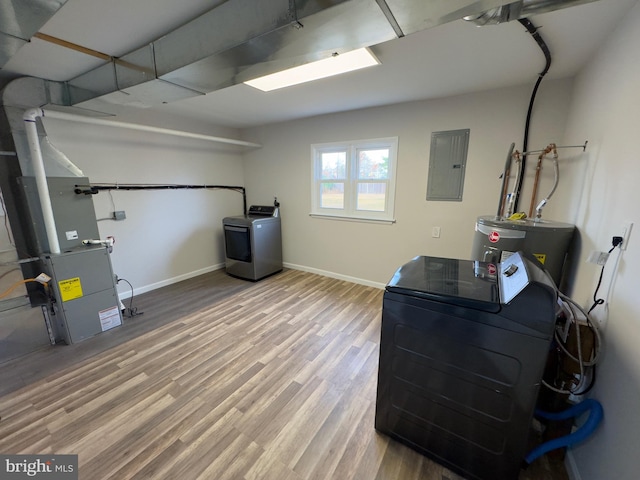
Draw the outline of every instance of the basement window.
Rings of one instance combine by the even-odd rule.
[[[397,155],[397,137],[352,141],[336,143],[315,144],[311,146],[312,174],[312,216],[332,217],[365,221],[394,222],[394,201]]]

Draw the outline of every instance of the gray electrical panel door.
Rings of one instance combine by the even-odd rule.
[[[453,201],[462,201],[463,188],[470,129],[432,132],[431,143],[426,200]]]

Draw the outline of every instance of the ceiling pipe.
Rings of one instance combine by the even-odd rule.
[[[214,136],[194,133],[178,130],[130,123],[72,114],[53,110],[42,110],[42,117],[58,119],[95,125],[126,129],[181,137],[231,145],[248,148],[259,148],[263,145],[245,141]]]
[[[59,254],[60,250],[53,210],[50,198],[50,194],[46,177],[42,152],[40,146],[36,122],[38,118],[44,116],[44,111],[39,108],[34,108],[26,111],[23,116],[26,134],[37,186],[39,201],[41,206],[50,253],[55,254]]]

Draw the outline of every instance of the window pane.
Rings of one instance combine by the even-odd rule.
[[[339,182],[322,182],[321,187],[320,204],[321,208],[327,208],[344,209],[344,184]]]
[[[382,148],[380,149],[367,149],[358,150],[358,179],[388,179],[389,161],[389,148]]]
[[[386,187],[387,187],[386,183],[358,183],[357,206],[357,210],[376,211],[385,211]]]
[[[343,152],[325,152],[321,153],[321,179],[344,179],[346,174],[346,152],[342,151]]]

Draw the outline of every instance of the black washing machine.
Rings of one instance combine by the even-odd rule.
[[[485,262],[419,256],[400,268],[386,287],[384,292],[375,428],[469,479],[488,480],[517,480],[523,459],[527,452],[529,431],[543,372],[555,326],[557,295],[554,283],[541,266],[517,252],[497,267]]]

